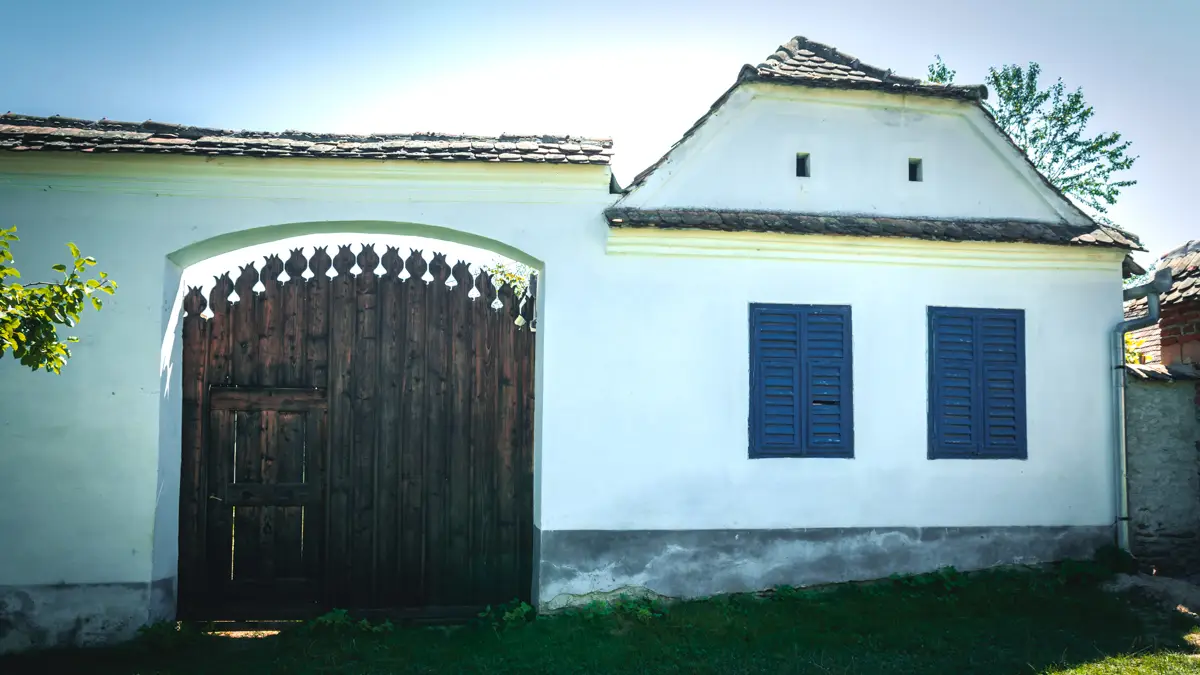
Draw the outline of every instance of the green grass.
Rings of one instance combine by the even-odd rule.
[[[340,618],[261,639],[229,639],[185,631],[151,630],[142,641],[122,648],[52,652],[0,661],[0,673],[179,674],[263,675],[271,673],[325,674],[428,673],[750,673],[879,674],[902,673],[973,674],[1056,673],[1079,675],[1118,673],[1200,673],[1200,667],[1183,635],[1194,628],[1162,610],[1107,594],[1097,588],[1097,575],[1084,565],[1045,571],[992,571],[964,576],[951,571],[866,585],[847,585],[810,590],[781,589],[770,597],[731,596],[659,607],[636,601],[617,607],[596,605],[570,613],[528,620],[515,611],[507,622],[499,615],[462,627],[414,627],[367,630]]]

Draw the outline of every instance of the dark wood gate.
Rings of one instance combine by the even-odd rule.
[[[181,619],[277,619],[310,616],[335,608],[403,615],[464,615],[484,605],[529,598],[532,569],[533,366],[534,362],[533,297],[517,297],[509,284],[496,289],[485,272],[474,278],[463,262],[450,267],[440,253],[428,265],[419,251],[404,259],[390,246],[381,258],[367,245],[357,257],[345,246],[332,258],[321,248],[309,260],[299,251],[268,258],[260,273],[248,264],[235,282],[227,275],[218,278],[207,302],[198,288],[188,290],[183,331],[183,424],[179,582]]]

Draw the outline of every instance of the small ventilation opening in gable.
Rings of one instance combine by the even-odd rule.
[[[796,177],[810,177],[810,158],[808,153],[797,153],[796,158]]]
[[[909,182],[923,182],[923,163],[921,159],[917,158],[910,158],[908,169]]]

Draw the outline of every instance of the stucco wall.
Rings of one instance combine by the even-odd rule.
[[[1131,537],[1131,550],[1140,559],[1167,573],[1200,573],[1200,417],[1197,405],[1196,382],[1141,381],[1127,376],[1126,415]]]
[[[332,221],[327,231],[354,231],[358,222],[400,233],[414,231],[404,222],[435,226],[513,246],[544,269],[539,305],[535,521],[542,531],[1007,526],[1108,526],[1114,520],[1107,331],[1121,318],[1119,254],[1056,247],[934,244],[876,240],[867,256],[854,241],[796,237],[784,259],[752,254],[764,247],[732,234],[723,241],[744,251],[727,258],[706,253],[663,255],[613,248],[601,211],[612,199],[603,167],[446,166],[344,161],[0,155],[0,221],[20,226],[19,264],[32,275],[59,260],[69,239],[102,262],[122,288],[103,312],[85,317],[75,358],[60,377],[29,373],[9,362],[0,363],[7,398],[1,408],[0,585],[29,590],[69,585],[151,584],[175,575],[179,424],[178,265],[236,246],[233,239],[189,249],[221,235],[281,224]],[[834,303],[853,306],[855,459],[747,460],[747,314],[749,302]],[[926,305],[1025,308],[1028,332],[1028,461],[930,461],[925,458]],[[129,611],[145,620],[158,611],[140,604]],[[269,236],[296,234],[296,227],[282,227]]]
[[[1084,223],[1082,216],[1048,191],[1035,173],[974,104],[923,97],[762,84],[742,87],[653,173],[644,186],[625,200],[625,205],[643,207],[695,207],[780,210],[813,213],[846,213],[945,218],[1006,218],[1053,221],[1063,218]],[[796,153],[809,153],[810,177],[796,177]],[[909,158],[922,159],[922,182],[909,182]]]

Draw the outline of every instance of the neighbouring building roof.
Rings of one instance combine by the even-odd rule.
[[[58,151],[275,157],[316,157],[410,160],[593,164],[610,164],[612,140],[564,136],[523,136],[503,135],[495,137],[435,134],[379,134],[361,135],[312,133],[295,131],[273,132],[233,131],[148,121],[144,122],[88,121],[57,116],[37,117],[7,113],[0,116],[0,151]]]
[[[1156,269],[1169,268],[1172,273],[1172,287],[1159,297],[1163,315],[1159,322],[1129,333],[1130,337],[1141,344],[1137,347],[1140,354],[1152,363],[1143,365],[1160,365],[1164,359],[1162,343],[1164,320],[1168,327],[1178,330],[1180,321],[1192,322],[1183,312],[1194,311],[1195,305],[1184,307],[1188,303],[1200,302],[1200,240],[1192,240],[1165,254],[1155,265]],[[1145,316],[1148,311],[1148,304],[1145,298],[1124,302],[1124,315],[1127,320]],[[1170,340],[1178,340],[1180,333],[1176,332]],[[1152,379],[1168,379],[1160,377]]]
[[[860,215],[820,215],[767,211],[735,211],[688,209],[648,209],[613,207],[604,212],[611,227],[687,229],[866,236],[903,237],[932,240],[1010,242],[1092,246],[1129,249],[1140,247],[1135,237],[1115,228],[1099,225],[1082,226],[1078,225],[1011,220],[901,218]]]
[[[1162,304],[1167,305],[1182,303],[1200,298],[1200,240],[1192,240],[1168,253],[1161,260],[1157,268],[1168,267],[1172,270],[1172,285],[1169,291],[1160,297]]]
[[[1156,264],[1156,269],[1170,268],[1172,275],[1172,286],[1167,292],[1160,295],[1160,304],[1165,307],[1200,300],[1200,240],[1192,240],[1163,255]],[[1147,301],[1142,298],[1125,303],[1126,316],[1139,316],[1145,313]]]
[[[1179,363],[1164,365],[1160,363],[1147,363],[1145,364],[1124,364],[1127,371],[1145,380],[1167,381],[1200,380],[1200,370],[1191,364]]]

